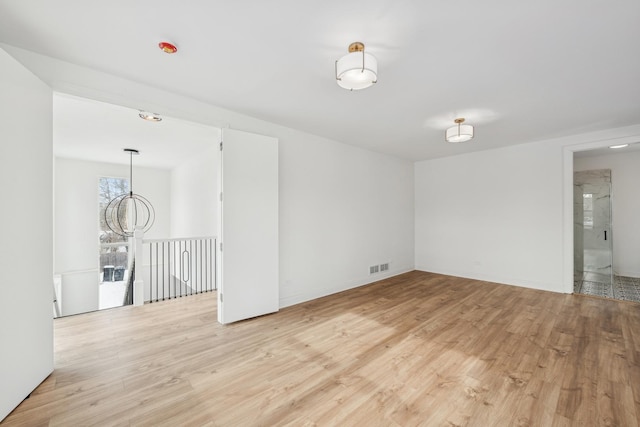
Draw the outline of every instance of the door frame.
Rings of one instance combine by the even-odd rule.
[[[563,282],[562,291],[569,294],[573,293],[574,282],[574,241],[573,192],[574,152],[586,151],[606,147],[616,144],[637,143],[640,135],[630,135],[632,136],[617,137],[609,138],[567,146],[563,147],[563,241]]]

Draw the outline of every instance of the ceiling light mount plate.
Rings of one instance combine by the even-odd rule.
[[[354,42],[350,44],[348,50],[350,53],[357,52],[363,52],[365,47],[363,43],[359,42]]]

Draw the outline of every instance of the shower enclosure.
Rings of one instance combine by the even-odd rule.
[[[612,255],[611,208],[611,170],[600,170],[580,171],[574,173],[574,266],[575,280],[606,285],[611,287],[613,283]]]

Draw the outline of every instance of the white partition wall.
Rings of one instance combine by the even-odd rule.
[[[220,183],[221,193],[218,256],[218,319],[220,323],[229,323],[278,311],[279,305],[278,170],[278,139],[227,129],[223,129],[223,147],[220,155],[221,163],[221,176]]]
[[[0,157],[2,164],[0,171],[0,182],[2,186],[2,206],[0,213],[0,281],[3,294],[0,300],[0,421],[4,418],[53,371],[53,321],[52,317],[53,297],[52,236],[53,232],[52,215],[52,90],[0,48]]]

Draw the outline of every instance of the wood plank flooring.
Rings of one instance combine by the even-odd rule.
[[[640,414],[640,304],[584,296],[557,294],[422,272],[412,272],[366,286],[281,310],[276,314],[224,326],[216,322],[215,294],[211,293],[137,307],[127,307],[55,320],[55,372],[3,422],[2,426],[324,426],[637,426]]]

